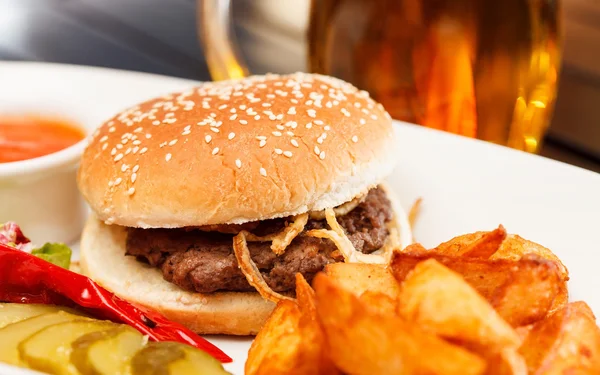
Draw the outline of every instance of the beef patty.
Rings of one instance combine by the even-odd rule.
[[[186,290],[207,293],[219,291],[253,291],[238,266],[232,244],[233,234],[203,231],[196,228],[164,229],[147,229],[129,228],[125,253],[161,269],[165,279]],[[295,274],[299,272],[310,282],[316,273],[322,270],[326,264],[344,260],[334,244],[329,240],[304,236],[300,235],[295,238],[282,255],[278,256],[271,251],[269,242],[256,242],[248,243],[251,256],[268,284],[274,291],[283,292],[293,290],[295,286]],[[376,188],[371,190],[363,201],[346,215],[336,217],[357,250],[366,253],[370,253],[382,247],[389,233],[385,224],[393,218],[390,202],[381,188]],[[258,236],[279,232],[290,218],[261,221],[250,231]],[[325,220],[310,220],[307,224],[305,230],[327,228]]]

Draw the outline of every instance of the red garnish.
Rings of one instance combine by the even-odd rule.
[[[223,363],[232,362],[231,358],[215,346],[180,324],[170,321],[156,312],[135,306],[111,293],[97,284],[89,278],[52,264],[44,260],[0,243],[0,301],[19,303],[32,303],[53,304],[74,307],[84,311],[97,318],[109,320],[130,325],[154,341],[173,341],[191,345],[206,352]]]

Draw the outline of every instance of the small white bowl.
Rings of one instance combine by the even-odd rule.
[[[78,126],[85,132],[86,138],[79,142],[69,147],[54,153],[32,159],[7,163],[0,163],[0,222],[13,221],[20,225],[25,235],[29,237],[35,245],[41,245],[46,242],[61,242],[69,244],[77,240],[80,236],[86,213],[86,207],[78,191],[76,181],[76,173],[81,155],[87,143],[87,139],[92,129],[86,129],[75,121],[68,120],[68,122]],[[5,115],[0,112],[0,116]]]

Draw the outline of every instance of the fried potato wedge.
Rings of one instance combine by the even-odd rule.
[[[531,324],[545,317],[549,312],[562,289],[566,289],[560,279],[560,275],[557,266],[554,262],[540,259],[537,255],[526,255],[509,270],[510,276],[506,282],[496,290],[490,299],[492,305],[500,315],[510,324],[515,327]]]
[[[245,365],[245,374],[251,375],[274,374],[302,374],[296,371],[297,367],[301,364],[300,352],[302,343],[302,338],[299,331],[301,312],[295,301],[284,300],[278,303],[278,304],[253,342],[248,353],[248,358]]]
[[[527,375],[528,373],[527,365],[523,357],[519,354],[517,350],[510,348],[494,354],[487,358],[488,367],[487,368],[486,375]]]
[[[516,260],[500,259],[492,260],[488,259],[460,257],[441,255],[431,251],[410,252],[402,251],[393,254],[390,266],[392,273],[401,284],[411,270],[419,263],[428,259],[433,259],[459,274],[499,311],[500,315],[514,326],[518,326],[534,322],[546,316],[553,306],[555,300],[561,292],[566,293],[566,287],[560,277],[560,272],[555,262],[543,259],[533,253]]]
[[[352,291],[359,296],[368,291],[376,292],[384,294],[396,299],[398,292],[398,284],[391,273],[384,265],[359,263],[332,263],[325,267],[324,272],[340,285]]]
[[[385,315],[388,314],[395,315],[397,307],[397,300],[383,293],[371,291],[365,291],[359,298],[368,308],[374,312]]]
[[[566,307],[534,325],[519,351],[525,359],[530,373],[534,375],[549,374],[600,374],[600,329],[596,324],[594,315],[588,305],[584,302],[569,303]]]
[[[507,322],[503,320],[488,302],[458,274],[449,269],[432,258],[416,265],[401,285],[398,301],[398,312],[400,316],[453,342],[458,342],[472,348],[478,348],[485,353],[498,352],[508,348],[518,348],[521,343],[517,334]]]
[[[501,224],[497,229],[487,232],[477,232],[456,237],[446,242],[441,244],[431,251],[441,254],[455,256],[473,257],[480,258],[488,258],[494,254],[499,249],[503,242],[507,237],[507,233],[504,227]]]
[[[545,247],[534,242],[524,239],[517,235],[508,235],[506,239],[499,248],[489,259],[493,259],[520,260],[525,254],[535,254],[542,258],[546,259],[553,262],[557,265],[561,276],[561,280],[566,281],[569,279],[568,270],[557,256],[552,251]]]
[[[344,288],[340,287],[326,274],[317,274],[313,283],[317,299],[317,314],[326,334],[328,346],[334,363],[343,372],[349,374],[401,374],[405,375],[420,374],[464,374],[483,374],[486,364],[480,357],[461,348],[450,344],[420,329],[413,323],[406,322],[397,316],[374,314],[356,295]]]
[[[300,346],[298,351],[300,359],[293,373],[296,374],[334,375],[340,373],[331,360],[329,353],[326,349],[324,333],[318,321],[316,307],[316,297],[314,291],[299,272],[296,276],[296,291],[297,301],[301,314],[298,327],[301,338]]]

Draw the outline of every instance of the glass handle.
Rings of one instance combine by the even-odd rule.
[[[231,24],[231,0],[198,0],[198,16],[197,20],[201,23],[200,28],[200,37],[204,50],[205,56],[212,79],[216,81],[221,80],[242,78],[248,75],[248,69],[240,53],[234,33]]]

